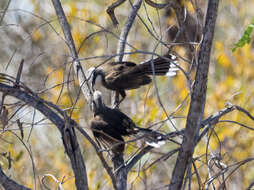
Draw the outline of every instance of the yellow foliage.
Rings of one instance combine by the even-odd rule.
[[[237,7],[238,3],[238,0],[231,0],[231,2],[230,2],[233,6]]]
[[[149,119],[150,121],[154,121],[157,116],[158,112],[158,107],[156,106],[154,106],[150,112],[149,115],[150,116]]]
[[[215,47],[218,52],[220,52],[224,50],[224,47],[222,42],[220,41],[216,41],[215,43]]]
[[[81,18],[87,19],[87,18],[89,14],[87,9],[85,8],[87,7],[83,7],[80,11],[80,14]]]
[[[33,33],[32,37],[34,41],[37,41],[42,39],[42,34],[37,30],[36,29]]]
[[[218,27],[214,41],[214,48],[211,55],[211,63],[215,60],[216,64],[211,64],[207,99],[205,110],[205,117],[225,107],[227,101],[243,106],[254,115],[253,87],[254,71],[254,61],[253,44],[247,45],[231,54],[230,49],[241,31],[238,27],[241,23],[245,24],[247,19],[242,18],[248,7],[252,7],[253,2],[244,3],[239,0],[226,0],[222,2],[221,9],[232,8],[233,12],[220,10],[217,22]],[[76,46],[79,47],[84,38],[100,28],[94,25],[88,24],[81,20],[90,20],[114,32],[119,35],[129,10],[124,10],[129,6],[127,2],[115,9],[116,16],[121,23],[117,28],[107,27],[112,23],[105,8],[116,0],[105,1],[89,1],[85,2],[65,1],[64,7],[71,25],[72,33]],[[213,134],[210,140],[210,147],[214,152],[218,152],[220,142],[222,146],[222,153],[228,153],[230,158],[229,163],[253,157],[254,140],[253,142],[254,133],[233,123],[219,123],[214,128],[220,140]],[[63,148],[55,147],[55,134],[49,129],[46,135],[54,137],[50,142],[53,146],[46,145],[42,147],[38,145],[48,142],[38,142],[36,138],[30,141],[37,170],[41,173],[52,173],[60,180],[61,175],[71,179],[64,183],[64,189],[73,189],[75,181],[69,161]],[[127,99],[123,103],[130,102],[136,105],[137,112],[131,116],[136,124],[145,127],[151,123],[166,119],[166,115],[161,108],[151,84],[136,90],[128,91]],[[56,102],[61,92],[58,104],[61,109],[73,106],[69,96],[75,97],[75,90],[68,91],[65,85],[61,85],[67,74],[62,63],[55,67],[54,63],[59,61],[56,55],[50,55],[52,57],[51,67],[43,66],[42,73],[47,76],[46,87],[50,89],[43,95],[46,100]],[[169,87],[166,78],[157,78],[159,92],[168,113],[182,102],[188,93],[185,76],[181,72],[171,80],[173,85]],[[31,162],[28,154],[23,147],[18,146],[16,142],[3,147],[11,153],[13,161],[12,171],[16,172],[14,176],[23,184],[33,188],[33,179],[31,171],[26,169],[31,167]],[[89,39],[83,48],[79,58],[106,54],[115,53],[117,44],[110,34],[103,35],[99,34]],[[105,189],[110,189],[111,180],[104,170],[94,160],[94,155],[85,154],[84,159],[87,168],[89,185],[90,189],[101,189],[107,183]],[[150,50],[156,40],[151,37],[143,26],[139,28],[140,24],[139,20],[133,27],[128,42],[142,51]],[[160,170],[156,164],[145,172],[134,170],[130,172],[128,180],[134,184],[133,189],[142,189],[142,178],[148,175],[148,180]],[[236,110],[221,118],[240,122],[252,127],[254,122]],[[90,116],[81,109],[85,102],[82,97],[77,103],[71,117],[77,120]],[[157,24],[160,11],[146,6],[152,23],[160,38],[159,28]],[[34,30],[32,37],[36,44],[44,40],[46,35],[40,30]],[[204,139],[195,149],[195,157],[205,154],[206,146]],[[171,148],[166,147],[154,151],[154,156],[144,160],[151,163],[155,157],[159,157]],[[189,108],[190,97],[179,111],[174,116],[186,116]],[[138,144],[134,142],[126,146],[126,157],[132,155],[137,149]],[[188,59],[186,47],[174,47],[175,52]],[[193,14],[194,8],[189,1],[181,0],[182,4]],[[254,174],[253,168],[245,178],[244,185],[249,183],[248,179],[252,181]],[[89,154],[92,146],[81,138],[80,144],[84,146]],[[172,16],[165,21],[170,25],[175,24],[175,14],[172,10]],[[186,121],[186,118],[177,120],[177,128],[183,128]],[[134,54],[129,56],[130,61],[140,60],[141,54]],[[39,11],[39,3],[32,0],[35,12]],[[3,138],[12,142],[13,138],[10,134],[5,133]],[[142,6],[139,12],[141,17],[147,19]],[[197,167],[203,166],[204,155],[200,162],[196,162]],[[160,182],[168,183],[169,177],[165,176]],[[0,162],[7,168],[7,163],[3,158]],[[69,54],[60,49],[59,54],[63,55]],[[58,43],[57,39],[49,36],[50,40]],[[169,132],[169,128],[163,127],[164,132]],[[77,80],[69,86],[78,85]],[[237,13],[237,20],[231,19]],[[207,170],[200,175],[207,176]],[[163,163],[168,165],[171,158]],[[188,70],[187,66],[183,64],[183,69]],[[189,76],[194,79],[194,72]],[[165,24],[160,20],[161,27]],[[57,29],[62,35],[61,29]],[[98,64],[97,60],[92,64]],[[80,20],[73,17],[80,17]],[[245,169],[240,171],[245,173]],[[148,24],[147,20],[143,20]]]
[[[70,3],[68,5],[70,9],[69,14],[71,17],[76,17],[77,15],[77,11],[76,4],[74,2],[70,1]]]
[[[243,160],[249,157],[249,152],[245,150],[244,151],[241,147],[237,146],[236,146],[233,151],[233,154],[232,154],[234,158],[236,158],[240,160]]]
[[[189,12],[194,13],[195,11],[193,6],[191,2],[189,1],[185,1],[185,5]]]
[[[77,47],[79,47],[81,44],[84,38],[84,36],[78,28],[79,27],[75,28],[74,28],[72,32],[74,41],[75,41]],[[82,46],[82,51],[84,51],[86,46]]]
[[[217,60],[220,65],[226,68],[228,68],[230,66],[231,62],[229,58],[225,53],[221,53],[220,55],[219,53],[218,59],[219,60]]]

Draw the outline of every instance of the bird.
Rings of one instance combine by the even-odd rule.
[[[176,66],[177,63],[176,56],[171,54],[167,54],[162,57],[160,57],[150,60],[144,62],[140,64],[135,64],[137,63],[127,61],[119,62],[111,62],[104,64],[100,67],[97,68],[93,67],[89,68],[87,72],[91,74],[92,86],[93,92],[94,90],[95,83],[99,82],[106,88],[117,92],[123,97],[119,102],[123,101],[126,96],[125,90],[137,89],[141,86],[151,83],[152,79],[149,75],[163,76],[164,75],[170,76],[174,76],[178,69]],[[152,67],[152,62],[154,65],[154,73]]]
[[[93,134],[98,145],[105,148],[109,149],[112,153],[112,157],[119,156],[123,155],[125,147],[125,142],[123,137],[132,135],[139,138],[144,137],[147,145],[157,148],[164,144],[165,142],[163,138],[163,134],[153,130],[139,127],[125,114],[117,108],[111,108],[105,105],[103,101],[101,92],[97,90],[93,93],[94,111],[94,117],[91,121],[90,126]]]

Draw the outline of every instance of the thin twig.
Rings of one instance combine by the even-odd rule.
[[[2,22],[8,9],[11,2],[11,0],[8,0],[7,4],[3,11],[2,15],[0,19],[0,25],[2,25]]]

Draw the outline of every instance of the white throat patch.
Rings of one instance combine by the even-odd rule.
[[[99,83],[100,85],[102,82],[102,77],[100,73],[99,75],[97,75],[95,83]]]
[[[102,100],[102,93],[100,91],[96,90],[93,94],[94,98],[94,100],[97,100],[101,98]]]
[[[95,68],[96,67],[92,67],[88,69],[85,74],[87,79],[91,80],[92,79]]]

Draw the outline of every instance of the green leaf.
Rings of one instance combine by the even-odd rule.
[[[241,48],[242,47],[246,44],[249,44],[251,40],[251,34],[253,30],[254,24],[254,19],[253,17],[251,24],[249,24],[247,28],[244,32],[244,33],[239,41],[235,44],[234,45],[233,49],[232,50],[233,53],[237,48]]]

